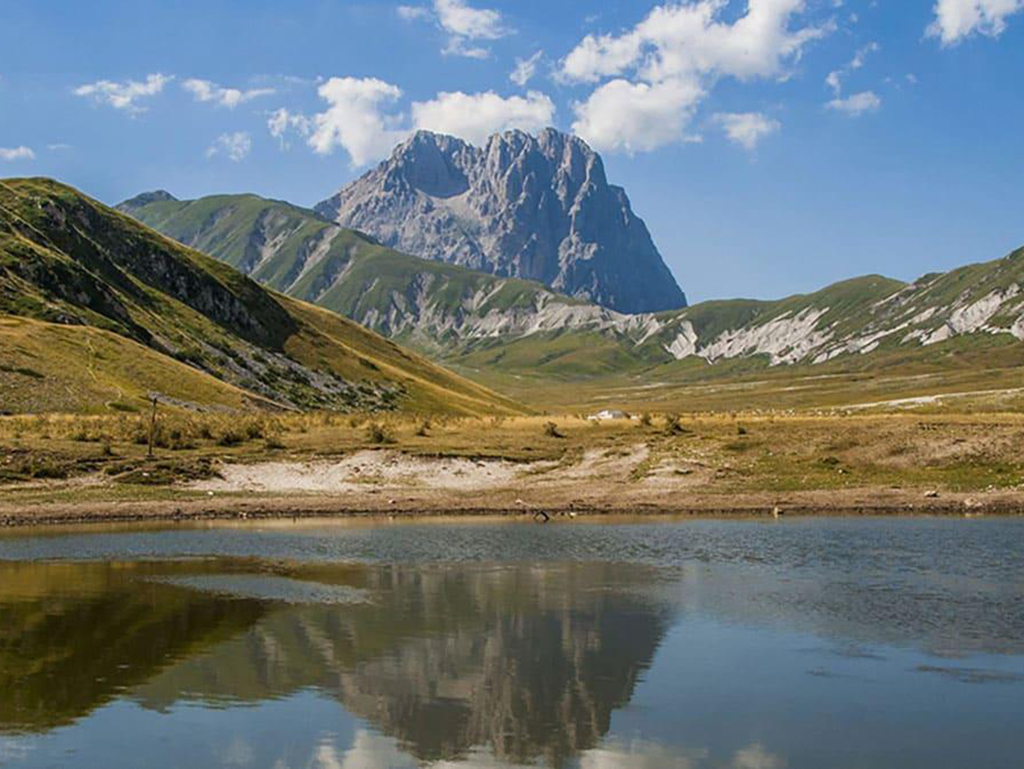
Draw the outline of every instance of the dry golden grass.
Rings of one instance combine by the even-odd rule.
[[[82,476],[102,479],[104,487],[153,487],[214,474],[218,463],[294,460],[345,455],[363,449],[386,448],[414,456],[494,459],[536,464],[539,473],[578,466],[589,458],[641,457],[629,468],[629,483],[642,483],[664,478],[686,479],[687,488],[703,492],[807,491],[873,487],[931,488],[964,491],[1016,488],[1024,483],[1024,416],[1018,414],[938,415],[908,413],[841,416],[778,416],[751,414],[654,415],[649,418],[596,423],[578,415],[477,418],[444,416],[427,419],[408,415],[343,415],[332,413],[248,417],[192,414],[161,410],[154,435],[155,458],[148,459],[149,415],[8,417],[0,419],[0,485],[0,498],[18,492],[27,482],[44,483]]]

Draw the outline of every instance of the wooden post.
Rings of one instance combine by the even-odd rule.
[[[156,426],[158,397],[154,396],[151,396],[152,405],[151,420],[149,432],[147,457],[152,459],[154,451],[155,430]]]

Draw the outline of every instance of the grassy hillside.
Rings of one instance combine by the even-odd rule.
[[[342,318],[263,288],[228,265],[179,244],[62,184],[46,179],[19,179],[0,181],[0,316],[8,316],[0,333],[13,369],[31,370],[40,376],[4,371],[4,411],[62,408],[93,408],[150,389],[198,408],[272,402],[284,407],[353,410],[406,410],[469,413],[515,410],[515,405]],[[58,377],[64,378],[66,397],[41,393],[59,393]],[[62,339],[63,345],[43,346],[38,339]],[[29,321],[35,322],[36,333],[25,333]]]
[[[218,195],[183,202],[161,192],[147,193],[120,204],[118,209],[176,240],[219,259],[269,287],[351,318],[378,332],[434,352],[446,351],[466,339],[461,326],[485,321],[491,313],[528,312],[545,303],[577,307],[585,303],[556,293],[536,282],[495,276],[453,265],[406,255],[385,247],[361,233],[325,221],[310,210],[253,195]]]
[[[909,285],[876,274],[850,279],[811,293],[770,301],[739,299],[707,302],[678,311],[629,317],[561,296],[537,284],[500,278],[397,253],[356,232],[336,227],[307,210],[253,196],[219,196],[188,202],[151,194],[123,204],[122,208],[171,236],[198,247],[293,296],[325,306],[391,338],[416,347],[438,361],[478,381],[534,403],[570,405],[584,390],[599,401],[609,394],[713,382],[843,377],[877,373],[883,377],[908,377],[969,368],[1014,368],[1024,359],[1024,249],[1001,259],[925,276]],[[583,388],[559,392],[568,382]]]

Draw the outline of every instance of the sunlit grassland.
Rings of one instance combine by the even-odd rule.
[[[624,483],[638,488],[666,476],[685,480],[688,493],[788,492],[872,488],[892,488],[970,492],[1012,489],[1024,485],[1024,416],[1013,413],[894,412],[855,414],[769,414],[738,411],[733,413],[641,414],[630,420],[595,422],[581,414],[482,418],[443,416],[310,414],[270,416],[199,415],[161,409],[154,433],[154,457],[148,458],[150,414],[8,417],[0,419],[0,502],[74,502],[192,498],[196,493],[184,489],[183,482],[214,476],[223,464],[340,457],[362,450],[384,450],[424,457],[453,457],[520,462],[524,479],[538,478],[593,458],[638,458]]]

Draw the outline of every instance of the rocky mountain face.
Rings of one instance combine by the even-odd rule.
[[[652,312],[684,308],[687,299],[663,261],[643,221],[633,213],[624,189],[608,184],[601,158],[580,139],[548,128],[535,137],[517,130],[492,136],[482,149],[455,138],[421,131],[395,150],[391,158],[316,207],[316,213],[340,224],[369,234],[385,245],[408,254],[455,264],[492,274],[538,281],[564,294],[626,313]]]

